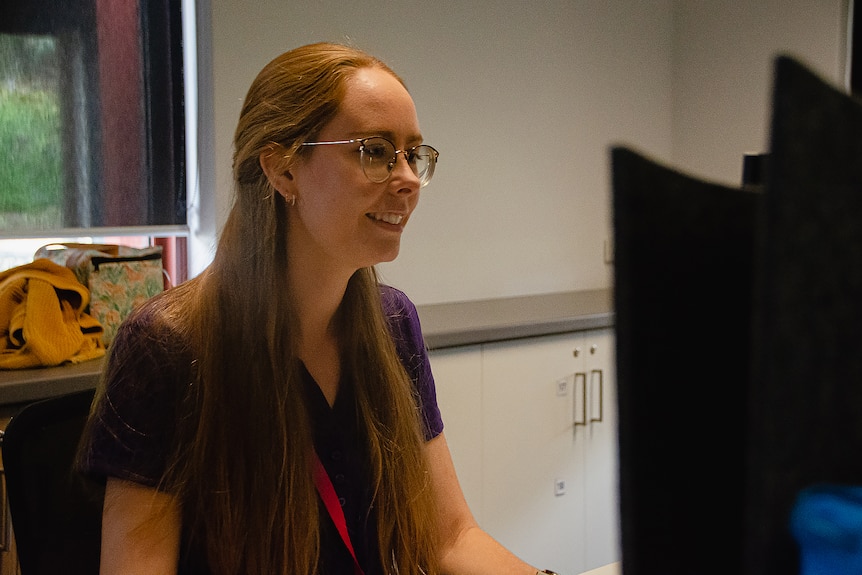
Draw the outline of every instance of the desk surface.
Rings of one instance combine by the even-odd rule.
[[[621,563],[617,562],[580,574],[583,575],[621,575],[622,571],[621,567]]]
[[[432,349],[469,345],[512,339],[609,327],[613,325],[612,295],[610,290],[593,290],[418,306],[418,310],[427,346]],[[76,364],[57,367],[7,371],[0,371],[0,406],[15,406],[45,398],[96,387],[101,373],[103,358]]]
[[[9,371],[0,371],[0,406],[26,403],[50,397],[83,390],[95,388],[98,382],[104,358],[100,358],[76,364],[72,364],[46,368],[37,368]]]

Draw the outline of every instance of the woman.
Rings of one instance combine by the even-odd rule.
[[[115,341],[81,452],[81,466],[89,475],[106,478],[101,573],[324,574],[359,573],[536,575],[536,571],[507,552],[477,527],[461,494],[444,436],[415,309],[402,292],[378,284],[373,265],[396,258],[402,233],[435,166],[437,151],[423,144],[414,105],[401,80],[381,62],[357,49],[318,43],[283,54],[263,69],[248,91],[235,136],[234,172],[236,197],[211,266],[198,277],[148,302],[125,323]]]

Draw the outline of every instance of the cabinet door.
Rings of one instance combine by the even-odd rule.
[[[482,526],[505,546],[529,563],[545,566],[562,573],[581,573],[584,569],[584,505],[583,442],[576,440],[574,421],[577,402],[573,401],[579,360],[573,356],[573,349],[582,342],[580,336],[567,334],[483,345],[483,389],[484,425]]]
[[[481,347],[477,345],[432,351],[429,355],[437,390],[437,397],[444,423],[444,431],[463,492],[477,521],[482,522],[482,428],[483,410],[481,393],[482,371],[482,358]]]
[[[586,539],[584,569],[589,570],[620,560],[619,534],[618,457],[615,363],[614,355],[615,339],[611,329],[584,333],[580,356],[583,360],[581,368],[585,374],[588,387],[588,425],[577,432],[584,444],[585,498],[584,515]]]

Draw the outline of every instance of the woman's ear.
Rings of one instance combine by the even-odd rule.
[[[276,189],[284,198],[295,197],[296,193],[294,189],[294,179],[289,168],[289,162],[284,153],[283,147],[276,144],[270,144],[259,156],[259,160],[261,167],[271,186]]]

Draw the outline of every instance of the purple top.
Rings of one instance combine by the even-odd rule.
[[[107,368],[105,397],[91,418],[89,443],[84,447],[81,471],[102,481],[109,476],[128,480],[152,487],[157,486],[165,468],[165,457],[169,453],[177,406],[184,388],[192,379],[192,358],[166,346],[177,346],[175,339],[157,332],[151,314],[138,314],[121,327],[113,343]],[[376,539],[368,513],[370,501],[361,446],[357,440],[354,401],[351,385],[342,386],[333,406],[329,406],[313,379],[305,372],[304,387],[311,415],[315,447],[334,484],[344,509],[353,544],[367,575],[382,572],[377,560]],[[430,440],[442,432],[443,425],[436,399],[436,391],[416,308],[402,291],[381,285],[382,303],[399,356],[417,391],[417,400],[424,423],[426,440]],[[352,560],[322,506],[321,574],[352,573]],[[197,566],[184,572],[207,573],[201,557],[187,558],[182,563]]]

